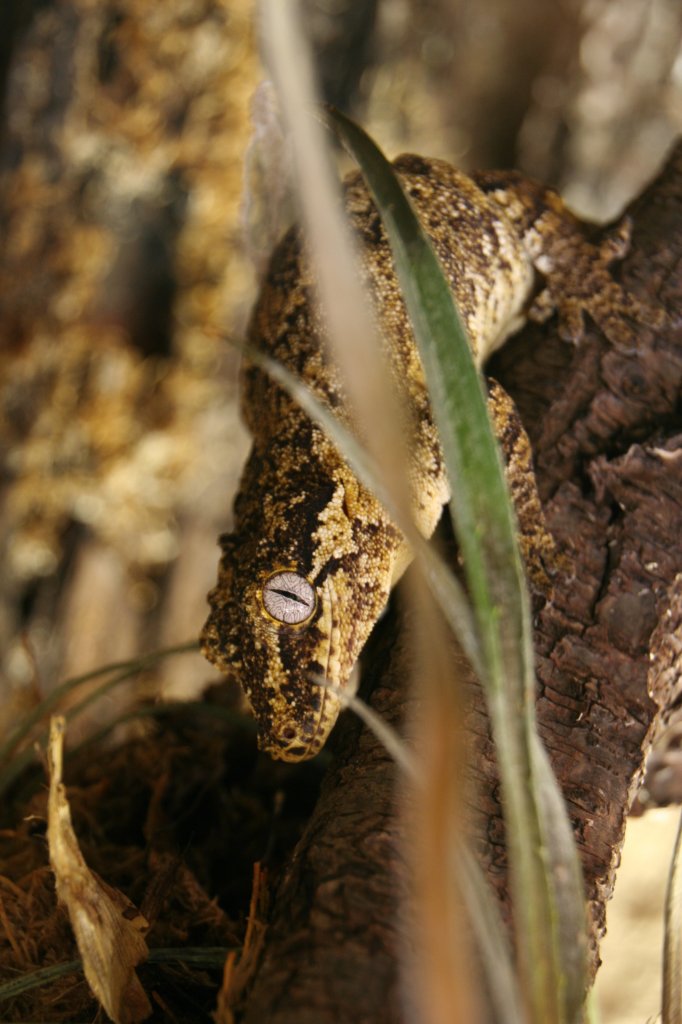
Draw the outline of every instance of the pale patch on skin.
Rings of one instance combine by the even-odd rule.
[[[242,412],[254,439],[235,504],[235,532],[220,539],[223,552],[216,586],[209,595],[211,612],[202,634],[203,653],[225,673],[236,673],[258,721],[260,747],[280,759],[297,762],[320,751],[342,707],[333,691],[314,682],[319,677],[347,692],[353,687],[358,657],[396,582],[412,558],[407,543],[373,495],[357,480],[329,440],[304,415],[283,390],[251,363],[243,367]],[[610,275],[609,264],[627,250],[627,230],[595,244],[554,192],[512,173],[485,172],[470,179],[442,161],[403,156],[394,164],[440,259],[466,327],[478,367],[530,316],[545,317],[558,309],[564,334],[578,341],[585,310],[614,343],[630,343],[633,333],[623,317],[660,325],[660,314],[623,291]],[[411,468],[415,523],[425,537],[433,532],[450,493],[421,366],[381,222],[359,174],[351,174],[344,185],[349,219],[361,242],[364,276],[388,348],[394,380],[403,388],[415,426]],[[313,300],[314,276],[302,253],[299,236],[292,230],[276,250],[251,322],[250,343],[288,367],[345,423],[350,420],[338,374],[326,361],[323,326]],[[545,527],[533,474],[530,444],[509,396],[493,382],[488,403],[507,462],[507,472],[517,512],[521,545],[532,585],[547,591],[555,546]],[[274,574],[291,574],[274,588],[285,593],[266,594]],[[543,277],[544,291],[532,299],[538,272]]]

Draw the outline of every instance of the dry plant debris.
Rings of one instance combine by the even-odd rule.
[[[239,695],[231,687],[218,688],[207,695],[212,714],[193,715],[188,708],[160,719],[157,728],[115,750],[88,747],[66,758],[68,804],[81,854],[75,854],[76,873],[58,857],[59,872],[77,907],[79,884],[98,915],[112,892],[122,893],[150,924],[146,939],[151,959],[136,970],[152,1009],[152,1023],[174,1019],[208,1024],[215,1009],[225,959],[230,951],[241,951],[249,929],[248,949],[238,965],[230,996],[233,1003],[243,998],[248,982],[244,965],[257,963],[263,900],[278,883],[282,863],[294,845],[316,799],[322,766],[313,764],[307,772],[294,772],[257,753],[251,726],[235,716],[227,725],[221,712],[232,709]],[[45,840],[49,798],[33,772],[2,809],[0,828],[0,983],[31,974],[38,969],[75,960],[79,955],[66,911],[58,903]],[[71,973],[0,1004],[0,1021],[70,1021],[91,1018],[97,1007],[82,973]],[[260,860],[265,865],[254,895],[255,902],[248,904],[254,865]],[[89,866],[85,878],[78,868],[79,856]],[[65,818],[67,807],[57,803],[58,818]],[[116,904],[104,913],[121,916]]]
[[[148,951],[144,938],[149,923],[122,893],[95,876],[86,864],[73,829],[69,804],[63,781],[63,742],[66,725],[64,717],[54,717],[51,723],[48,756],[50,771],[47,838],[59,902],[66,906],[82,960],[85,975],[93,992],[115,1024],[134,1024],[147,1018],[151,1012],[151,1006],[134,968],[147,958]]]

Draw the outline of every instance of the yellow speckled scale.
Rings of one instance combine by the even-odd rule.
[[[258,721],[260,746],[276,757],[295,762],[319,752],[338,716],[341,704],[334,693],[315,684],[315,676],[346,688],[365,641],[387,602],[391,586],[410,557],[403,537],[373,495],[356,479],[330,441],[266,374],[248,362],[243,369],[243,415],[254,439],[235,504],[235,531],[220,540],[222,551],[217,584],[209,596],[211,612],[201,636],[205,655],[226,673],[236,673]],[[612,245],[595,245],[556,194],[513,173],[466,176],[442,161],[403,155],[394,164],[441,261],[466,326],[478,367],[530,316],[544,317],[557,308],[565,334],[578,341],[586,311],[615,343],[629,343],[633,335],[622,315],[656,324],[659,315],[624,293],[607,268],[618,254]],[[388,347],[394,375],[406,386],[415,424],[413,467],[418,482],[415,520],[425,537],[433,532],[450,493],[422,370],[381,221],[358,173],[345,182],[346,209],[362,246],[364,276]],[[249,342],[287,366],[336,414],[347,417],[343,387],[325,352],[322,325],[313,299],[314,277],[304,257],[299,232],[291,230],[275,252],[252,319]],[[491,381],[489,402],[496,430],[507,457],[507,470],[520,524],[521,544],[533,582],[546,585],[545,565],[552,552],[533,478],[530,446],[511,401],[500,386]],[[533,299],[538,272],[545,288]]]

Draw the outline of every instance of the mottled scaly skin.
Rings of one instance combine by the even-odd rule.
[[[235,531],[221,538],[222,554],[217,585],[209,595],[211,612],[202,634],[204,654],[226,673],[237,673],[258,721],[260,746],[282,760],[302,760],[321,750],[341,707],[336,694],[314,683],[317,676],[347,689],[354,665],[409,556],[403,537],[375,498],[356,479],[327,438],[261,370],[247,363],[243,371],[243,413],[254,439],[235,504]],[[617,343],[629,340],[622,312],[641,320],[647,311],[620,290],[609,274],[608,263],[620,254],[617,241],[596,248],[556,195],[515,175],[481,174],[475,181],[442,162],[404,155],[394,164],[436,249],[465,322],[478,365],[532,314],[542,318],[558,307],[567,333],[576,340],[581,334],[583,310],[588,312]],[[433,533],[449,491],[421,367],[379,216],[358,174],[352,174],[345,184],[347,214],[362,243],[364,273],[389,350],[396,379],[406,385],[417,429],[413,457],[419,497],[416,520],[425,537]],[[314,278],[304,257],[298,232],[291,231],[276,250],[251,321],[250,342],[290,368],[338,415],[348,419],[338,375],[326,360],[323,327],[313,299]],[[532,580],[541,586],[547,582],[545,566],[553,554],[533,479],[530,446],[510,399],[499,385],[491,385],[489,402],[497,432],[505,451],[524,553]],[[265,580],[279,570],[290,570],[309,580],[318,598],[311,618],[301,625],[280,624],[265,610],[262,590]],[[531,303],[538,269],[546,289]]]

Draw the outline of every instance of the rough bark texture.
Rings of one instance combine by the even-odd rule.
[[[677,147],[660,177],[631,208],[634,228],[630,254],[617,270],[628,287],[659,299],[671,316],[670,327],[655,336],[645,331],[635,352],[615,352],[591,329],[579,349],[570,349],[555,336],[552,324],[528,329],[499,355],[493,370],[517,400],[534,440],[540,487],[546,499],[549,523],[573,569],[535,619],[539,726],[568,805],[581,854],[592,915],[592,954],[595,967],[628,811],[654,733],[679,686],[682,547],[682,420],[679,407],[682,355],[675,311],[680,308],[682,233],[682,146]],[[278,891],[265,953],[248,1005],[247,1021],[396,1021],[406,1018],[397,1009],[403,990],[395,953],[403,946],[398,909],[407,884],[399,848],[400,814],[394,791],[395,771],[367,732],[345,724],[336,765]],[[504,841],[491,743],[477,713],[472,718],[480,804],[477,809],[483,858],[503,900],[507,898]],[[387,655],[379,644],[363,671],[375,683],[372,705],[390,718],[399,717],[409,675],[401,644]],[[380,628],[390,636],[390,622]]]

